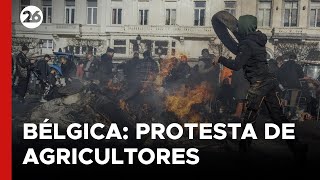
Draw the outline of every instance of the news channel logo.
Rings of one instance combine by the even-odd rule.
[[[42,22],[43,20],[43,14],[41,10],[38,7],[34,6],[27,6],[21,11],[20,16],[20,20],[22,24],[23,25],[28,28],[31,29],[37,28]]]

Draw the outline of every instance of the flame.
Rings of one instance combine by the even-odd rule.
[[[166,97],[165,104],[166,109],[171,112],[172,112],[181,120],[186,119],[190,122],[200,122],[201,118],[200,114],[192,110],[192,106],[196,104],[199,104],[204,103],[208,101],[212,98],[212,91],[208,83],[207,82],[203,82],[199,85],[198,85],[192,89],[182,86],[179,91],[175,92],[174,95],[170,95]]]
[[[119,107],[124,111],[128,111],[127,112],[129,111],[129,107],[127,103],[124,101],[126,100],[120,99],[119,103]]]
[[[227,79],[229,84],[231,83],[232,70],[226,67],[223,67],[220,75],[220,82],[222,82],[226,79]]]
[[[163,81],[165,78],[166,77],[170,74],[171,70],[174,68],[175,64],[175,57],[171,57],[173,58],[168,58],[163,60],[160,64],[160,70],[159,75],[158,77],[160,82],[163,83]]]
[[[193,113],[192,111],[188,117],[189,122],[188,120],[188,122],[191,123],[200,123],[202,118],[200,114],[201,113],[195,112],[193,110]]]

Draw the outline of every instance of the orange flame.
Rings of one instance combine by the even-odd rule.
[[[128,111],[127,112],[129,111],[129,107],[127,103],[124,101],[126,100],[120,99],[119,103],[119,107],[124,111]]]
[[[183,87],[173,95],[170,95],[166,97],[165,104],[167,110],[174,113],[180,120],[186,119],[187,118],[189,122],[200,122],[201,118],[200,114],[193,111],[192,110],[192,106],[196,104],[204,103],[208,101],[212,98],[212,94],[211,89],[208,83],[206,82],[202,82],[201,84],[192,89]]]
[[[177,58],[173,57],[172,58],[164,59],[160,64],[160,71],[159,75],[161,83],[162,83],[166,76],[167,77],[170,73],[171,71],[174,67],[176,63],[175,59]]]

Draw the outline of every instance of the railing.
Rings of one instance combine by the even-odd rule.
[[[55,24],[55,28],[57,29],[66,30],[73,30],[77,29],[78,31],[79,25],[80,24]]]
[[[276,36],[280,36],[297,37],[301,37],[306,34],[306,30],[305,28],[297,27],[282,27],[278,28],[276,28],[274,29],[274,33]]]
[[[86,34],[98,34],[103,31],[107,33],[119,33],[132,34],[161,35],[176,36],[195,37],[193,36],[202,37],[209,37],[216,36],[211,26],[183,26],[149,25],[135,25],[113,26],[100,27],[99,25],[90,25],[70,24],[42,24],[37,28],[33,29],[29,29],[25,27],[19,23],[12,23],[12,33],[34,33],[36,32],[44,34],[75,34],[75,35],[83,33]],[[299,38],[301,37],[320,38],[320,28],[312,28],[290,27],[275,27],[274,30],[274,37],[280,37]],[[265,33],[269,36],[271,36],[271,28],[261,28],[260,30]]]
[[[29,29],[23,26],[22,24],[18,23],[14,23],[13,25],[13,29],[14,33],[20,33],[18,32],[27,33],[35,33],[52,34],[80,34],[80,25],[78,24],[42,24],[38,27],[34,29]]]
[[[165,35],[178,36],[182,35],[186,36],[190,35],[192,36],[196,35],[205,36],[210,36],[210,37],[214,35],[214,31],[213,31],[212,27],[206,27],[200,26],[202,27],[184,26],[167,26],[163,25],[159,26],[147,25],[143,26],[137,25],[128,25],[124,26],[120,26],[108,27],[106,28],[106,32],[115,32],[131,34],[144,34]]]

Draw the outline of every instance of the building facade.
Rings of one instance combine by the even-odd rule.
[[[268,35],[267,51],[270,58],[274,57],[277,52],[277,43],[288,42],[300,43],[313,42],[320,44],[320,0],[193,0],[12,0],[12,25],[13,49],[21,44],[26,42],[41,54],[50,53],[60,50],[82,55],[89,50],[99,55],[105,52],[108,46],[114,48],[116,52],[115,57],[122,58],[132,57],[133,52],[137,51],[142,52],[147,49],[151,50],[154,55],[165,54],[169,56],[177,56],[184,54],[191,58],[200,57],[202,48],[208,48],[213,54],[215,47],[220,45],[211,26],[211,17],[217,12],[223,10],[230,11],[236,18],[247,13],[258,17],[259,29]],[[43,10],[43,23],[35,29],[28,29],[21,24],[19,19],[21,10],[28,5],[34,5]]]

